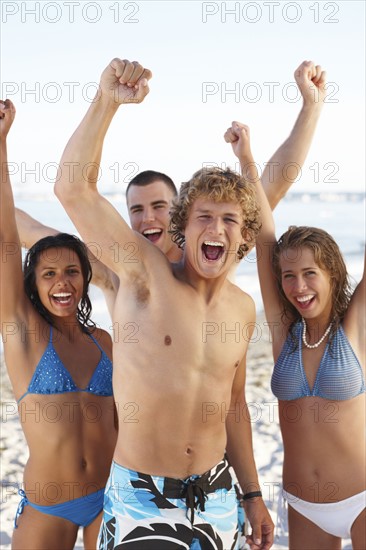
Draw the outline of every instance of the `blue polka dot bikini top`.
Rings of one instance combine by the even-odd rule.
[[[102,396],[112,396],[112,363],[94,337],[90,334],[88,335],[101,351],[101,357],[86,388],[79,388],[74,382],[70,374],[62,362],[53,345],[52,338],[53,330],[50,326],[50,335],[47,347],[36,368],[27,390],[19,399],[18,404],[27,394],[36,394],[47,395],[71,392],[86,392]]]
[[[330,347],[328,342],[319,366],[313,388],[310,389],[303,366],[302,357],[302,323],[298,322],[294,327],[294,336],[298,343],[295,351],[293,340],[289,334],[274,367],[271,383],[272,392],[280,400],[293,400],[309,396],[316,396],[335,401],[349,400],[365,392],[365,380],[362,368],[341,326],[340,325],[333,338]]]

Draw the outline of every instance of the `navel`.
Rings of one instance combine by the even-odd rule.
[[[236,361],[235,365],[234,366],[236,369],[239,365],[239,361]]]
[[[164,342],[166,346],[170,346],[172,342],[172,340],[170,336],[168,335],[166,335],[164,339]]]

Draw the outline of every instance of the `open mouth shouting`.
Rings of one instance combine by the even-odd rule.
[[[205,260],[210,262],[219,260],[223,255],[224,253],[224,244],[220,242],[216,241],[204,241],[201,248],[202,248],[203,255]]]
[[[307,309],[313,302],[315,298],[315,295],[303,295],[305,296],[300,296],[296,297],[296,302],[300,309]]]
[[[158,241],[163,232],[162,229],[156,228],[150,228],[148,229],[147,229],[142,232],[143,236],[147,238],[150,242],[154,243]]]
[[[71,304],[71,300],[72,294],[70,293],[65,292],[62,292],[58,293],[52,294],[52,300],[58,304],[64,306],[70,305]]]

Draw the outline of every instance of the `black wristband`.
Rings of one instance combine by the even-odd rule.
[[[242,500],[245,501],[252,498],[257,497],[262,497],[262,493],[259,489],[259,491],[255,491],[246,493],[247,494],[242,495]]]

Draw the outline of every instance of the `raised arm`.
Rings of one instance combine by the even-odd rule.
[[[243,175],[246,179],[255,185],[257,198],[261,211],[261,229],[256,239],[256,243],[257,265],[262,297],[264,307],[267,321],[271,332],[274,355],[276,357],[283,344],[285,333],[283,329],[281,318],[281,307],[275,277],[273,273],[271,260],[273,248],[276,243],[275,228],[272,212],[262,185],[260,181],[250,148],[250,137],[249,128],[240,122],[234,121],[231,127],[226,132],[224,137],[226,142],[231,143],[235,155],[239,158]]]
[[[23,289],[23,280],[21,250],[20,242],[15,219],[14,203],[8,168],[7,149],[7,136],[13,122],[15,115],[15,108],[13,104],[10,100],[0,101],[0,134],[1,190],[0,224],[1,254],[0,299],[1,327],[1,331],[4,335],[7,329],[7,323],[24,318],[25,310],[27,301]]]
[[[312,61],[304,61],[296,70],[294,74],[295,79],[303,98],[303,105],[295,124],[288,138],[276,151],[267,163],[262,176],[262,184],[271,208],[274,209],[278,203],[285,195],[300,173],[310,148],[326,95],[326,74],[319,65],[315,66]]]
[[[96,258],[96,257],[88,248],[88,253],[92,268],[92,276],[91,283],[100,288],[103,293],[110,314],[111,316],[119,286],[119,281],[118,276]],[[15,210],[17,227],[22,246],[29,248],[36,242],[41,239],[50,235],[55,235],[61,232],[53,228],[45,225],[40,222],[21,209],[17,208]]]
[[[360,281],[356,287],[351,299],[343,324],[344,328],[351,339],[354,350],[360,360],[361,364],[366,365],[366,349],[365,345],[366,337],[366,318],[365,314],[366,302],[366,282],[365,278],[366,266],[366,249],[365,247],[364,266],[362,277]]]
[[[24,247],[28,249],[39,240],[45,237],[50,236],[57,235],[60,231],[42,224],[42,223],[35,219],[27,213],[19,208],[15,208],[16,222],[21,243]]]
[[[99,162],[95,164],[95,159],[100,159],[106,133],[115,114],[121,104],[140,103],[149,91],[147,82],[151,75],[150,71],[144,68],[138,63],[114,58],[102,74],[99,89],[95,100],[90,106],[85,116],[67,144],[60,162],[60,173],[54,190],[87,245],[96,245],[101,252],[100,260],[117,274],[123,276],[141,267],[141,250],[146,246],[144,238],[133,232],[114,207],[98,193],[96,182],[98,178]]]
[[[258,491],[259,487],[252,446],[252,437],[249,413],[245,399],[245,385],[246,371],[244,358],[234,379],[230,409],[242,411],[240,415],[240,423],[232,420],[233,415],[228,415],[226,421],[227,435],[228,433],[227,448],[228,456],[238,478],[240,486],[245,494]],[[255,186],[258,200],[262,209],[262,214],[264,230],[263,241],[267,245],[266,238],[272,237],[274,241],[274,228],[272,214],[261,183],[251,150],[249,128],[241,123],[233,122],[231,127],[225,133],[225,140],[231,144],[235,154],[240,159],[243,176],[247,182]],[[247,540],[253,550],[261,549],[267,550],[272,547],[274,525],[261,497],[254,497],[244,501],[245,511],[252,527],[252,534]],[[252,312],[250,318],[255,320],[255,308],[252,302]],[[251,304],[247,303],[245,310],[249,309]],[[265,262],[267,273],[269,268],[267,262]],[[269,258],[268,253],[262,256]],[[243,427],[240,431],[239,423]]]

